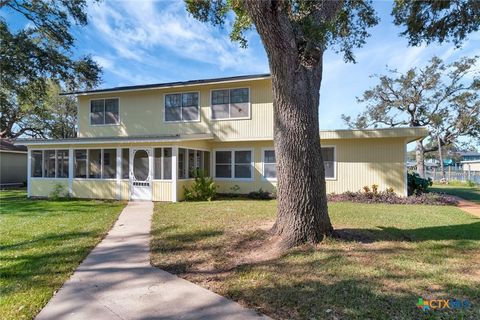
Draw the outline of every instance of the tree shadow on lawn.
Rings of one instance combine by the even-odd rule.
[[[394,227],[389,227],[379,226],[375,229],[347,228],[341,228],[335,229],[338,238],[345,241],[354,241],[366,243],[371,243],[379,241],[403,241],[414,242],[436,240],[434,241],[447,240],[480,240],[480,221],[475,223],[453,225],[439,226],[409,229],[402,229]]]

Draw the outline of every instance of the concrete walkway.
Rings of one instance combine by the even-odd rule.
[[[480,217],[480,205],[474,202],[461,198],[457,196],[453,196],[459,201],[458,205],[458,209],[459,208],[464,211],[473,215]]]
[[[171,274],[151,266],[149,260],[150,229],[153,206],[152,202],[131,202],[125,208],[114,226],[107,236],[88,256],[71,277],[38,315],[36,319],[80,319],[84,320],[123,319],[269,319],[251,310],[246,309],[234,302]]]

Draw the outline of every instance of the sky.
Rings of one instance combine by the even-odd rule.
[[[85,27],[74,27],[72,31],[77,40],[75,51],[78,55],[90,54],[103,67],[103,81],[100,88],[222,77],[269,72],[267,57],[259,38],[254,30],[247,33],[248,49],[243,49],[236,43],[232,43],[229,38],[230,24],[221,28],[197,21],[186,12],[183,1],[113,1],[105,0],[99,3],[91,3],[88,7],[89,24]],[[355,99],[376,83],[376,79],[369,77],[373,74],[385,74],[387,67],[405,71],[413,66],[424,66],[435,54],[448,62],[463,56],[480,55],[480,33],[472,34],[459,50],[451,44],[409,47],[406,40],[398,35],[403,30],[393,25],[390,13],[392,2],[378,1],[373,3],[381,20],[377,26],[370,29],[371,36],[364,47],[354,51],[357,63],[345,63],[342,55],[328,50],[325,56],[323,78],[320,94],[320,117],[319,121],[321,129],[339,129],[347,127],[340,118],[342,114],[355,115],[364,108]],[[15,17],[7,15],[7,20],[15,22]]]

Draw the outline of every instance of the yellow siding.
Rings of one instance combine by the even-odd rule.
[[[123,200],[129,200],[130,198],[130,191],[129,186],[130,188],[130,184],[129,180],[121,180],[120,185],[120,199]]]
[[[153,201],[172,201],[172,182],[168,181],[153,181],[152,185],[153,189],[152,191],[153,197]]]
[[[196,86],[180,89],[159,89],[142,91],[79,96],[79,137],[101,137],[147,135],[213,133],[219,140],[235,140],[253,138],[273,138],[273,117],[271,79],[246,81],[230,84],[220,84]],[[210,120],[210,97],[212,89],[231,88],[250,87],[251,119],[233,120]],[[164,95],[168,93],[185,92],[196,91],[200,93],[200,122],[168,123],[164,122]],[[90,126],[89,121],[89,107],[90,99],[107,98],[117,96],[120,100],[120,125]]]
[[[63,187],[64,195],[68,194],[68,179],[63,179],[41,178],[31,178],[30,181],[30,192],[31,197],[46,197],[50,196],[56,185],[60,185]]]
[[[72,191],[74,197],[79,198],[109,199],[116,199],[116,181],[112,180],[73,180]]]
[[[187,180],[179,180],[178,179],[176,188],[177,190],[177,201],[181,201],[185,199],[184,194],[184,187],[190,188],[194,181],[193,179],[189,179]]]

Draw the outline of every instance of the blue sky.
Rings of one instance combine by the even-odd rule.
[[[76,51],[80,54],[91,54],[104,70],[102,87],[107,87],[197,79],[269,72],[267,58],[259,38],[255,31],[248,33],[249,47],[245,50],[229,40],[229,24],[223,29],[199,22],[188,15],[182,1],[106,1],[90,4],[88,8],[89,22],[88,26],[81,28],[75,27],[73,31],[77,40]],[[451,44],[414,47],[408,47],[405,39],[398,36],[401,30],[393,25],[390,11],[392,6],[390,2],[373,2],[381,20],[379,24],[370,30],[371,36],[363,48],[355,50],[357,64],[345,63],[342,56],[331,51],[327,52],[324,61],[325,66],[320,97],[320,129],[336,129],[345,127],[340,117],[342,113],[354,115],[363,109],[356,101],[356,97],[376,83],[369,75],[384,73],[387,65],[400,71],[406,71],[409,67],[424,65],[434,54],[451,61],[465,55],[480,55],[480,33],[472,34],[460,49],[456,50]]]

